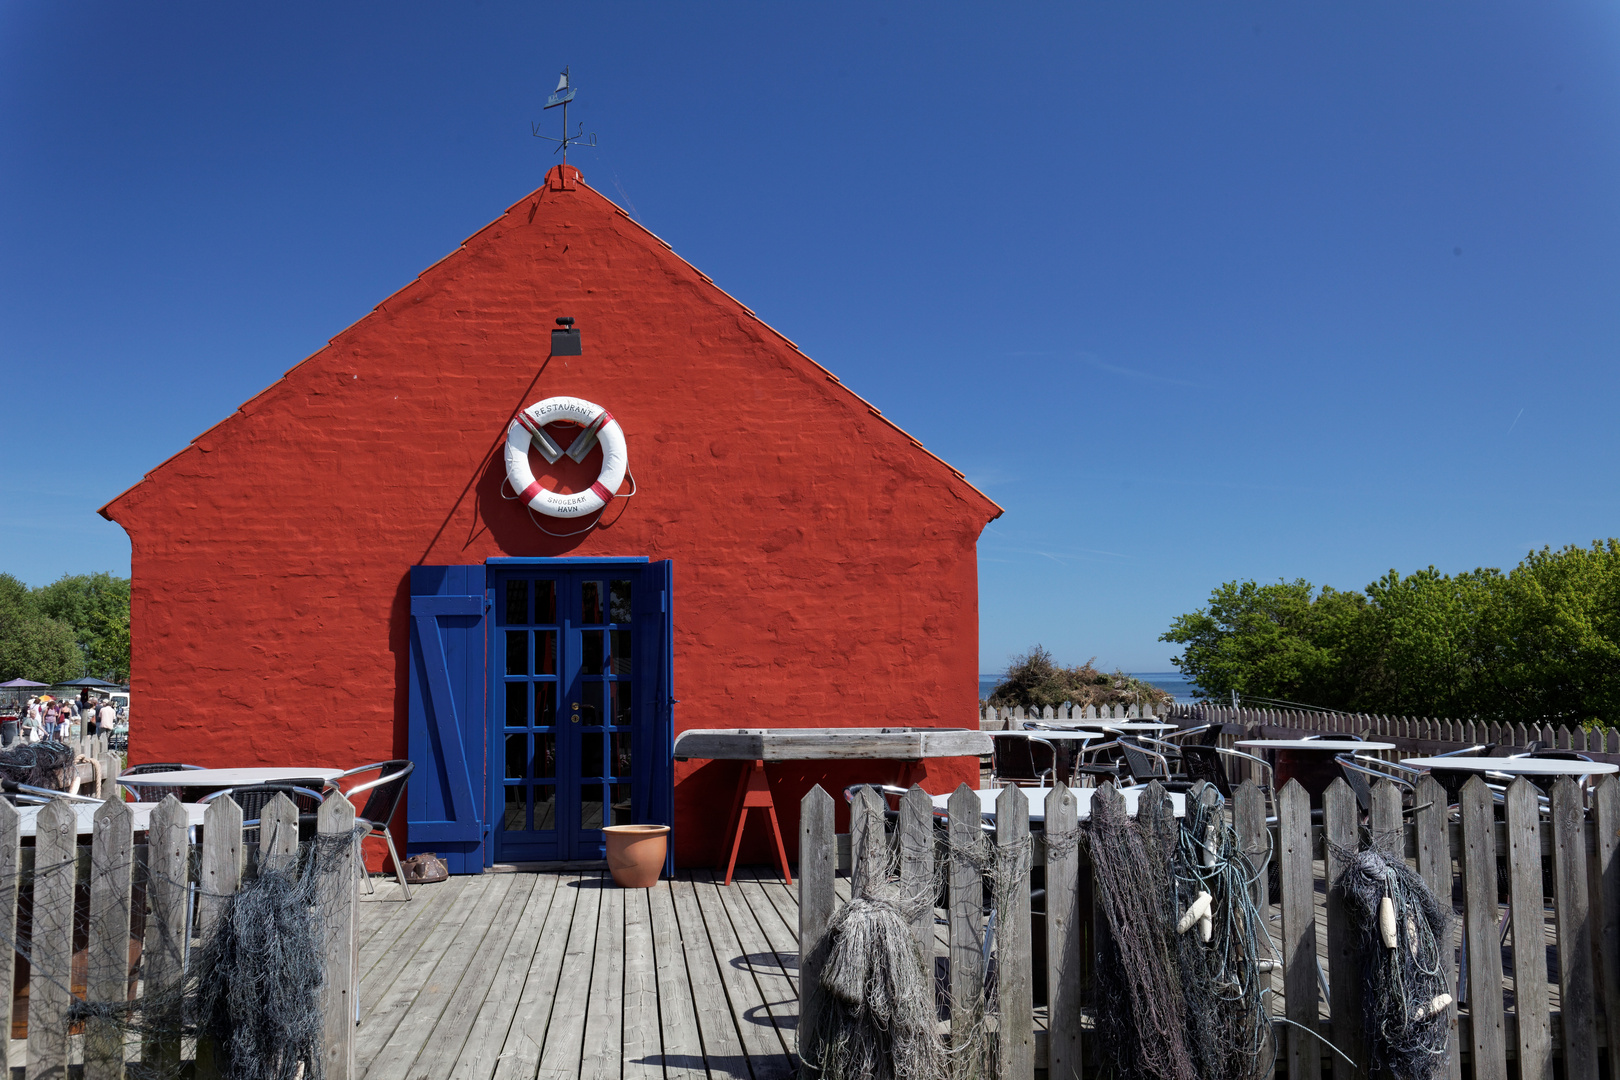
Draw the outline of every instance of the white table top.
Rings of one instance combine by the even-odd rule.
[[[1080,729],[1108,732],[1139,732],[1172,731],[1177,729],[1177,725],[1164,723],[1141,721],[1095,720],[1068,720],[1064,721],[1036,721],[1057,728]]]
[[[1304,751],[1315,750],[1324,752],[1339,753],[1359,751],[1378,751],[1394,749],[1396,744],[1363,741],[1322,739],[1318,740],[1302,739],[1293,740],[1271,739],[1236,741],[1235,746],[1264,749]]]
[[[1046,799],[1054,789],[1046,787],[1028,787],[1021,789],[1029,802],[1029,817],[1032,822],[1044,822]],[[1070,788],[1075,797],[1078,818],[1083,821],[1089,818],[1091,801],[1099,788]],[[994,820],[996,801],[1002,789],[977,789],[982,817],[987,820]],[[1146,786],[1132,786],[1119,789],[1125,801],[1127,812],[1130,816],[1136,816],[1139,796]],[[1184,816],[1185,796],[1180,793],[1169,793],[1173,811],[1176,817]],[[950,795],[936,795],[931,798],[936,811],[946,811]]]
[[[292,768],[284,767],[241,767],[229,768],[171,771],[119,777],[117,782],[128,785],[150,785],[196,787],[231,787],[318,777],[324,780],[338,776],[344,770],[321,767]]]
[[[1402,760],[1402,764],[1420,768],[1445,771],[1493,772],[1511,775],[1574,776],[1608,774],[1620,771],[1620,766],[1604,762],[1587,762],[1561,759],[1465,756],[1449,757],[1420,757]]]
[[[1077,741],[1089,741],[1104,737],[1101,733],[1094,731],[1081,731],[1038,729],[1029,729],[1023,732],[1002,734],[1013,734],[1026,735],[1034,738],[1041,739]]]
[[[92,834],[94,814],[100,809],[99,804],[81,803],[71,803],[77,822],[78,835]],[[45,807],[36,805],[17,806],[20,822],[20,835],[24,837],[35,837],[38,814]],[[161,803],[130,803],[134,821],[134,831],[143,832],[147,830],[150,817]],[[188,826],[202,826],[207,807],[201,804],[181,804],[187,815]]]

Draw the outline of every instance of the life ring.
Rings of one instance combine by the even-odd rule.
[[[603,509],[614,497],[628,470],[626,438],[621,426],[607,409],[583,399],[561,396],[542,400],[522,410],[509,427],[505,451],[507,478],[518,499],[536,511],[555,518],[578,518]],[[540,486],[530,467],[528,453],[532,444],[552,463],[564,455],[581,462],[598,441],[602,448],[602,468],[595,482],[586,490],[566,495]],[[544,430],[546,424],[570,420],[585,428],[566,451],[560,448]]]

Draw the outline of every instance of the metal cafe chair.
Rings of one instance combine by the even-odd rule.
[[[130,801],[143,802],[160,802],[171,793],[178,799],[184,799],[184,789],[178,786],[118,785],[133,797]],[[146,763],[128,767],[119,774],[118,778],[162,772],[202,770],[203,766],[180,763]]]
[[[207,804],[223,796],[229,796],[242,810],[244,831],[259,828],[263,810],[277,795],[285,795],[298,809],[299,841],[306,841],[314,837],[316,829],[316,816],[323,798],[321,792],[316,790],[324,781],[320,778],[301,778],[294,780],[263,784],[245,785],[215,791],[198,799],[199,804]]]
[[[1007,781],[1026,786],[1052,783],[1058,756],[1055,744],[1029,732],[988,732],[992,739],[992,781]],[[1043,751],[1037,754],[1037,746]]]
[[[396,871],[397,879],[408,902],[412,896],[405,877],[403,863],[388,828],[403,795],[406,781],[414,770],[414,763],[406,759],[395,759],[361,766],[347,771],[327,782],[327,790],[338,790],[352,802],[354,795],[369,792],[365,805],[356,814],[356,824],[363,829],[361,841],[376,834],[385,841]],[[346,778],[373,771],[381,771],[376,779],[342,790],[337,782]],[[365,878],[369,892],[376,892],[367,872]]]

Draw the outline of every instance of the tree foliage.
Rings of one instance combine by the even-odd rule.
[[[1355,711],[1510,721],[1542,720],[1620,724],[1620,540],[1612,539],[1585,547],[1543,548],[1508,572],[1487,568],[1446,576],[1432,567],[1403,576],[1393,570],[1358,593],[1316,588],[1302,580],[1262,585],[1252,581],[1230,581],[1213,590],[1208,606],[1178,617],[1161,639],[1184,646],[1176,665],[1208,697],[1223,699],[1232,693]]]
[[[990,705],[1045,708],[1071,702],[1075,705],[1162,704],[1172,700],[1168,693],[1118,671],[1108,675],[1094,667],[1094,658],[1083,665],[1064,667],[1056,663],[1048,650],[1037,644],[1025,654],[1011,658],[1006,672],[987,700]]]
[[[130,650],[129,617],[130,579],[101,574],[67,576],[51,584],[33,590],[10,574],[0,574],[0,681],[23,678],[50,684],[91,674],[114,682],[128,681]]]

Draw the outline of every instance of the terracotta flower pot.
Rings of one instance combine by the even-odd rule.
[[[614,880],[619,886],[627,888],[648,888],[654,885],[661,875],[667,852],[667,838],[670,828],[664,825],[645,824],[637,825],[607,826],[604,830],[606,841],[606,860]]]

